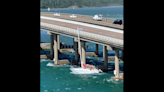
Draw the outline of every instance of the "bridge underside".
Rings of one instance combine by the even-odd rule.
[[[123,50],[123,45],[120,45],[112,43],[99,40],[87,37],[84,37],[80,36],[80,39],[84,41],[91,42],[98,44],[100,44],[108,47],[106,48],[109,50],[115,50],[116,49]],[[60,35],[64,35],[74,38],[76,40],[77,39],[77,35],[72,34],[60,31],[50,28],[41,26],[41,30],[45,30],[51,33],[59,34]]]

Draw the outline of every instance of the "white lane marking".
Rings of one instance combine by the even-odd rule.
[[[45,19],[53,20],[65,22],[69,23],[76,24],[80,25],[94,28],[101,29],[108,31],[110,31],[118,33],[122,33],[123,35],[123,30],[116,29],[112,28],[105,27],[96,25],[88,24],[80,22],[68,20],[61,19],[48,17],[42,16],[40,16],[40,18]]]

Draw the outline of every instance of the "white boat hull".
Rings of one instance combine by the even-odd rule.
[[[97,69],[93,69],[89,70],[91,69],[78,68],[71,68],[69,69],[73,72],[71,73],[80,74],[92,74],[99,73],[99,70]]]

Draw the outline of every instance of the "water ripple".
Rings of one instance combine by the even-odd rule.
[[[70,90],[70,88],[65,88],[65,90]]]
[[[81,88],[78,88],[78,90],[81,90]]]

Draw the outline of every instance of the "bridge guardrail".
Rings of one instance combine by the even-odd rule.
[[[96,34],[82,31],[80,31],[79,35],[86,37],[87,37],[100,40],[113,43],[120,45],[123,45],[123,40],[118,39],[109,37]],[[40,25],[43,26],[58,30],[63,31],[69,33],[71,33],[77,35],[78,34],[78,30],[73,29],[60,26],[50,24],[41,22]]]

